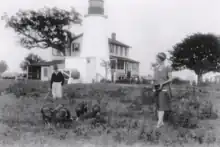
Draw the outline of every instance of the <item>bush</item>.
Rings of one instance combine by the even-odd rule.
[[[126,79],[116,80],[116,83],[126,84],[130,84],[132,82],[130,80],[125,78]]]
[[[112,83],[112,81],[105,79],[101,79],[100,83]]]
[[[73,70],[71,73],[71,77],[74,79],[79,79],[80,77],[80,72],[76,70]]]
[[[202,97],[195,97],[193,93],[192,92],[188,92],[190,93],[185,94],[186,96],[179,99],[177,98],[173,98],[172,102],[171,105],[172,103],[171,109],[172,107],[172,124],[179,127],[190,128],[196,128],[198,124],[199,120],[208,119],[215,119],[218,117],[216,112],[215,112],[212,104],[211,101],[206,99]]]
[[[181,79],[177,77],[178,78],[174,78],[172,82],[174,84],[178,85],[185,84],[189,84],[190,82],[191,81]]]

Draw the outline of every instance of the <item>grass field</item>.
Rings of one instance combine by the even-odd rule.
[[[218,146],[219,137],[215,137],[220,134],[220,120],[218,119],[210,120],[212,119],[201,120],[199,123],[199,127],[198,132],[209,135],[205,137],[214,138],[216,140],[208,145],[208,141],[201,145],[193,141],[184,142],[182,145],[174,139],[181,133],[181,128],[176,129],[166,123],[166,126],[157,131],[162,133],[161,138],[157,144],[150,143],[144,139],[134,142],[131,141],[136,137],[141,121],[142,123],[143,115],[140,111],[129,110],[128,107],[136,98],[140,96],[140,91],[138,85],[134,88],[130,87],[128,90],[119,89],[120,85],[117,86],[113,85],[109,85],[105,87],[102,85],[98,85],[90,87],[81,85],[76,88],[66,86],[64,91],[71,91],[66,94],[66,99],[54,101],[53,103],[49,100],[44,100],[43,98],[46,94],[48,88],[48,84],[44,84],[38,85],[37,82],[27,83],[25,90],[29,92],[19,98],[12,94],[9,94],[0,96],[1,103],[0,104],[0,133],[1,139],[0,146],[32,146],[34,147],[51,146],[55,147],[60,146],[68,147],[69,146],[115,146],[113,147],[120,146],[120,147],[131,146],[130,144],[132,142],[132,146],[156,146],[199,146]],[[107,102],[108,106],[103,108],[104,111],[113,111],[112,119],[111,119],[114,126],[119,125],[120,127],[113,129],[112,127],[110,133],[101,126],[97,127],[94,131],[88,128],[87,122],[80,124],[74,124],[74,127],[70,129],[49,129],[44,127],[42,123],[39,111],[43,105],[52,105],[61,103],[68,107],[74,116],[74,107],[78,102],[84,100],[94,103],[101,98],[103,103]],[[214,105],[214,109],[218,110],[220,103],[220,93],[218,93],[218,85],[210,86],[202,88],[214,91],[213,92],[205,95],[205,99],[211,100]],[[156,123],[152,115],[152,113],[146,113],[147,119],[145,123],[145,129],[151,131],[154,127]],[[2,91],[14,82],[13,81],[3,80],[0,83],[0,91]],[[135,127],[131,127],[131,129],[127,129],[127,126],[134,125],[135,123],[139,124]],[[173,95],[180,95],[179,91],[175,90]],[[150,107],[145,107],[148,112],[152,111]],[[103,89],[109,93],[102,93]],[[180,88],[182,87],[175,86],[175,88]],[[77,134],[75,130],[81,130],[77,132]],[[186,130],[182,130],[183,134]],[[119,94],[117,93],[122,93],[125,95]],[[76,92],[77,90],[82,92]],[[209,136],[214,135],[213,137]]]

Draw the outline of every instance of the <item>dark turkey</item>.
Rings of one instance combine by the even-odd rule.
[[[75,110],[77,118],[81,117],[82,116],[88,112],[88,104],[84,102],[81,103],[80,103],[76,106]]]
[[[53,108],[52,108],[45,106],[41,108],[41,115],[44,122],[44,123],[50,125],[48,124],[52,123],[53,112]]]
[[[83,119],[87,119],[96,118],[98,114],[100,114],[101,109],[99,105],[98,104],[94,104],[96,105],[92,106],[92,111],[90,112],[88,112],[84,114],[81,116],[80,115],[80,119],[85,120]]]
[[[96,104],[92,107],[92,112],[93,112],[95,116],[96,114],[101,112],[101,109],[100,105]]]
[[[65,124],[70,123],[73,121],[70,111],[62,105],[59,105],[54,109],[52,118],[53,124],[54,122],[56,126],[58,124],[60,125],[64,125],[65,127]]]

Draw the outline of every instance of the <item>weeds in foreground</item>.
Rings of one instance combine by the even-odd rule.
[[[142,105],[141,101],[141,97],[148,98],[152,95],[148,92],[142,94],[140,89],[135,89],[130,87],[118,88],[113,86],[91,85],[69,85],[64,88],[66,99],[52,103],[52,104],[61,103],[70,109],[74,116],[74,106],[82,99],[94,102],[98,100],[108,104],[101,110],[106,111],[104,116],[108,123],[102,124],[95,124],[89,121],[83,122],[80,124],[74,124],[72,128],[61,133],[60,133],[62,129],[58,131],[50,130],[43,130],[43,132],[50,136],[64,140],[71,136],[78,137],[82,137],[88,139],[93,137],[91,136],[102,136],[104,135],[109,136],[114,140],[118,142],[126,142],[137,136],[139,128],[141,127],[141,119],[145,113],[147,119],[139,141],[154,144],[162,143],[168,146],[175,144],[187,143],[191,141],[201,143],[212,143],[216,141],[216,137],[211,128],[205,128],[200,125],[200,120],[217,118],[217,116],[213,109],[212,103],[208,100],[204,98],[207,95],[198,94],[194,94],[190,91],[186,91],[180,96],[175,96],[172,101],[172,109],[171,118],[166,128],[156,130],[154,127],[155,122],[153,118],[155,115],[155,108],[153,104],[146,106]],[[8,89],[8,91],[16,94],[20,98],[16,106],[8,107],[4,114],[4,121],[10,125],[21,129],[21,126],[28,125],[22,129],[30,130],[30,126],[42,129],[40,115],[39,111],[42,105],[51,104],[51,102],[42,99],[41,96],[45,91],[46,84],[38,86],[34,86],[34,89],[29,86],[20,84],[18,85],[14,85]],[[35,96],[29,96],[34,93],[35,93]],[[9,116],[7,112],[12,112]],[[36,133],[41,131],[36,131]]]

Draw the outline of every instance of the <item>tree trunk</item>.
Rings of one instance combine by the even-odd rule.
[[[202,83],[202,74],[197,74],[197,83],[198,85]]]

